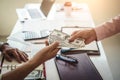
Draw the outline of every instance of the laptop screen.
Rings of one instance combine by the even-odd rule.
[[[55,1],[56,0],[42,0],[42,2],[40,8],[43,13],[47,18],[48,14],[49,13],[52,6]]]

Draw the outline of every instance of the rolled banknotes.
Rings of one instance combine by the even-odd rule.
[[[69,42],[70,35],[69,35],[66,33],[64,33],[60,31],[55,29],[55,30],[52,31],[49,36],[48,39],[49,44],[50,44],[56,41],[59,42],[59,48],[65,47],[68,48],[81,48],[85,46],[84,39],[80,39],[79,37],[79,39],[75,39],[73,42]]]

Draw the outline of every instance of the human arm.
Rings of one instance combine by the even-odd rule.
[[[83,30],[74,31],[71,36],[69,40],[70,42],[73,41],[78,38],[82,38],[85,39],[85,44],[89,44],[91,42],[95,40],[98,41],[113,35],[120,32],[120,16],[118,16],[109,21],[98,26],[94,28]]]
[[[74,31],[71,35],[71,36],[69,40],[71,42],[78,38],[82,38],[85,39],[85,44],[89,44],[91,42],[95,40],[97,40],[97,38],[95,30],[92,28],[91,29],[81,30]]]
[[[59,49],[57,48],[59,44],[57,43],[59,42],[56,42],[44,48],[35,54],[34,57],[19,67],[14,70],[9,72],[2,75],[2,80],[22,80],[33,70],[41,64],[46,61],[54,57],[55,56]]]
[[[101,40],[105,38],[109,37],[120,32],[120,15],[117,16],[109,21],[104,23],[100,25],[95,28],[94,29],[96,33],[97,37],[97,40]]]
[[[25,63],[28,59],[28,55],[24,52],[19,50],[19,49],[11,47],[8,43],[6,43],[0,42],[0,50],[2,54],[3,56],[4,54],[5,59],[10,62],[11,62],[13,58],[17,60],[15,61],[18,61],[20,64],[23,60]]]

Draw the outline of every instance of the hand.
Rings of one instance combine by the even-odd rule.
[[[82,30],[74,31],[71,35],[70,39],[68,40],[71,42],[78,38],[82,38],[85,39],[85,44],[88,44],[93,41],[97,39],[95,30],[92,28],[93,29],[86,30]]]
[[[20,66],[14,70],[9,72],[2,75],[2,80],[24,80],[25,77],[37,67],[41,64],[47,60],[52,58],[56,55],[59,50],[57,47],[58,47],[59,43],[58,42],[54,42],[54,43],[48,46],[47,46],[39,51],[37,54],[35,54],[33,58],[32,58],[28,61]]]
[[[4,45],[4,49],[3,49],[2,53],[4,56],[6,60],[11,62],[13,57],[14,59],[15,57],[16,61],[18,61],[20,64],[23,60],[25,63],[28,59],[28,55],[24,52],[19,50],[20,49],[10,47],[9,45]]]
[[[31,60],[34,64],[38,64],[38,65],[56,56],[56,55],[59,50],[59,48],[56,48],[60,45],[59,44],[58,42],[55,42],[51,44],[52,45],[47,46],[39,51]],[[48,45],[48,44],[47,43],[47,45]]]

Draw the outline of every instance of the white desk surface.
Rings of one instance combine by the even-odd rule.
[[[23,24],[20,23],[19,20],[17,22],[11,34],[11,35],[20,31],[27,30],[32,30],[34,31],[42,29],[48,29],[52,30],[56,28],[56,29],[60,29],[61,26],[74,26],[78,25],[76,26],[90,27],[94,27],[94,23],[91,16],[86,4],[84,6],[86,10],[82,10],[80,13],[79,17],[82,17],[79,19],[75,19],[74,17],[72,21],[72,18],[69,18],[69,19],[64,16],[64,14],[61,14],[63,15],[61,16],[65,18],[59,18],[52,17],[50,21],[50,18],[47,20],[42,21],[38,19],[25,21],[25,23]],[[104,80],[113,80],[112,74],[108,64],[106,56],[101,43],[99,40],[98,44],[100,51],[101,55],[99,56],[90,56],[90,58],[95,66],[96,66],[97,69],[101,75],[103,79]],[[45,63],[47,80],[60,80],[59,77],[55,64],[53,59],[50,60],[46,62]],[[11,40],[8,40],[8,42],[11,42]],[[52,15],[54,14],[52,13],[51,13]],[[43,45],[42,43],[41,45]],[[58,14],[57,15],[58,17]]]

